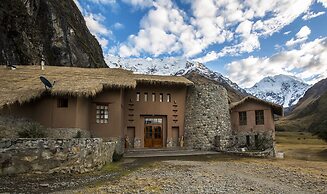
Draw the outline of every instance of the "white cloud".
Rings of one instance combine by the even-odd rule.
[[[286,46],[290,47],[303,42],[307,40],[309,35],[310,35],[311,31],[309,27],[305,26],[304,25],[296,35],[295,38],[293,38],[285,43]]]
[[[320,2],[326,9],[327,7],[327,0],[318,0],[318,2]]]
[[[76,5],[81,12],[83,11],[83,9],[78,0],[73,0]]]
[[[282,34],[287,35],[291,33],[291,31],[287,31]]]
[[[124,25],[118,22],[117,22],[113,25],[114,29],[119,30],[124,28]]]
[[[106,5],[111,4],[115,4],[116,2],[116,0],[86,0],[88,1],[99,4],[108,4]]]
[[[272,35],[291,23],[298,17],[307,11],[314,0],[299,1],[297,0],[272,0],[268,2],[263,0],[249,0],[245,1],[239,0],[185,0],[182,2],[191,4],[191,14],[188,15],[180,9],[170,0],[158,0],[154,1],[138,0],[133,1],[123,0],[137,6],[140,2],[143,6],[151,7],[140,23],[140,29],[138,33],[131,36],[120,46],[124,46],[122,50],[127,51],[126,46],[131,53],[124,52],[124,57],[133,56],[138,56],[142,54],[146,54],[156,56],[169,53],[177,53],[189,58],[193,58],[203,52],[210,46],[225,43],[227,46],[216,52],[210,51],[204,56],[198,59],[204,61],[213,60],[229,54],[234,55],[238,55],[244,52],[251,52],[260,48],[260,38]],[[151,36],[150,32],[154,31],[154,27],[158,31],[164,40],[168,39],[168,42],[157,41],[155,37]],[[175,45],[169,41],[176,39]],[[145,43],[141,43],[146,38]]]
[[[326,13],[324,11],[315,13],[310,11],[306,13],[302,18],[304,20],[310,20],[311,19],[322,15]]]
[[[274,75],[283,74],[292,75],[308,81],[308,83],[312,84],[322,79],[327,77],[327,38],[321,38],[304,44],[298,49],[284,51],[270,57],[266,57],[260,58],[251,56],[245,59],[240,60],[229,63],[224,67],[227,69],[229,78],[243,87],[250,87],[263,78],[270,75]]]
[[[87,13],[84,17],[86,24],[91,33],[96,37],[100,44],[103,48],[106,48],[108,44],[108,38],[112,36],[112,31],[111,31],[102,24],[100,23],[103,22],[105,19],[105,17],[100,14],[96,15],[97,14]]]
[[[151,7],[153,4],[153,0],[121,0],[125,3],[129,4],[133,6],[142,8]]]

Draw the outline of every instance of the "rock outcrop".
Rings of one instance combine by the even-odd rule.
[[[47,65],[66,66],[93,67],[107,67],[103,57],[102,50],[95,37],[89,32],[84,19],[78,8],[75,4],[73,0],[66,0],[62,1],[54,0],[1,0],[0,7],[0,65],[23,65],[40,64],[41,57],[44,56]]]

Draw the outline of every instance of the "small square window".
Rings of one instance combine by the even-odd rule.
[[[57,101],[57,107],[60,108],[68,108],[68,98],[59,98]]]
[[[102,123],[100,124],[107,123],[108,123],[109,117],[108,105],[97,105],[96,108],[96,123]]]

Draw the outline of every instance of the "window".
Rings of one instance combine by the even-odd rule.
[[[245,112],[239,112],[239,125],[247,125],[247,112],[243,111]]]
[[[163,122],[162,118],[145,118],[144,120],[144,124],[162,124]]]
[[[141,93],[137,92],[136,97],[136,101],[140,101],[140,94]]]
[[[60,108],[68,108],[68,98],[59,98],[57,101],[57,107]]]
[[[171,102],[171,95],[169,94],[167,94],[167,102]]]
[[[148,100],[148,93],[144,93],[144,101],[147,102]]]
[[[152,93],[152,101],[155,102],[156,101],[156,97],[155,93]]]
[[[160,95],[159,101],[162,102],[163,102],[163,94],[161,92]]]
[[[100,124],[107,123],[108,123],[109,115],[108,109],[108,105],[96,105],[96,123],[102,123]]]
[[[264,111],[262,110],[256,110],[255,113],[256,125],[263,125],[264,123]]]

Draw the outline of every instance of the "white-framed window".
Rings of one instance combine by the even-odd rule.
[[[97,104],[96,107],[96,123],[100,124],[104,124],[108,123],[109,119],[109,114],[108,105]]]

